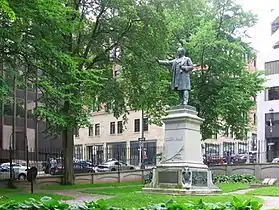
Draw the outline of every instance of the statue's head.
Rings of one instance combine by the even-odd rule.
[[[178,56],[180,57],[184,56],[186,52],[185,53],[185,49],[181,47],[180,49],[179,47],[177,53],[178,51]]]

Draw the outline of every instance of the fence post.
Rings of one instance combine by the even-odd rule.
[[[92,172],[91,175],[91,184],[94,184],[94,172]]]

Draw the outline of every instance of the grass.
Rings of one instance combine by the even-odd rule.
[[[279,196],[279,186],[269,186],[271,187],[266,187],[258,188],[254,190],[250,191],[245,194],[249,195],[253,195],[266,196]]]
[[[159,195],[151,194],[135,193],[122,193],[124,194],[119,194],[115,197],[106,200],[106,203],[114,207],[129,208],[131,207],[138,208],[146,206],[153,204],[163,203],[171,199],[177,202],[181,202],[183,203],[191,201],[193,202],[197,202],[201,200],[201,199],[206,202],[216,203],[219,202],[225,202],[230,201],[235,197],[231,195],[206,196],[181,196]],[[236,197],[243,201],[246,200],[254,200],[263,203],[263,199],[253,197],[248,195],[237,195],[239,196],[235,196]]]
[[[72,200],[73,198],[69,196],[60,195],[52,194],[36,193],[32,194],[23,192],[23,189],[13,189],[1,188],[0,191],[0,203],[4,203],[12,200],[20,202],[28,200],[29,198],[33,198],[37,200],[41,199],[43,197],[48,196],[46,197],[51,197],[52,199],[60,201],[61,200]]]
[[[111,187],[129,186],[133,186],[137,185],[141,186],[143,185],[142,181],[137,181],[135,182],[128,182],[116,183],[112,183],[94,184],[86,184],[68,185],[50,185],[42,186],[41,189],[46,190],[64,190],[77,189],[94,188]]]
[[[261,203],[264,201],[258,198],[254,198],[253,196],[245,195],[224,195],[202,196],[177,196],[153,194],[146,194],[140,192],[142,187],[141,186],[132,187],[118,188],[116,187],[100,189],[86,189],[81,192],[93,194],[112,195],[117,195],[114,197],[106,200],[106,203],[112,206],[124,208],[129,208],[131,207],[138,208],[146,206],[153,204],[163,203],[171,199],[178,202],[188,202],[190,201],[197,202],[201,199],[206,202],[212,202],[212,203],[228,201],[232,200],[234,196],[242,200],[255,200]],[[237,184],[223,184],[219,186],[226,191],[229,192],[240,189],[247,188],[248,185],[241,184],[243,185]]]
[[[140,191],[142,190],[142,186],[136,186],[132,187],[128,187],[118,188],[116,187],[112,188],[96,189],[87,189],[80,192],[93,194],[110,195],[115,195],[122,194],[131,193],[135,192]]]
[[[81,192],[93,194],[110,195],[115,195],[125,193],[129,193],[134,192],[141,191],[142,187],[142,185],[138,185],[140,186],[128,186],[121,188],[117,188],[117,186],[111,187],[112,188],[94,189],[86,189],[81,191]],[[222,192],[226,193],[249,188],[249,185],[247,184],[218,184],[218,185],[222,191]]]
[[[226,193],[235,191],[249,188],[249,185],[247,184],[239,183],[233,184],[229,184],[223,183],[225,184],[221,183],[223,184],[217,184],[217,186],[221,189],[223,193]]]

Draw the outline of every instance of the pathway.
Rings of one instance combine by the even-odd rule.
[[[54,193],[60,195],[70,196],[74,198],[74,200],[68,200],[62,201],[60,202],[66,203],[70,205],[83,205],[85,201],[86,202],[89,202],[94,201],[94,202],[100,199],[108,199],[114,196],[101,195],[97,195],[93,194],[83,193],[75,191],[59,191]]]
[[[279,208],[279,197],[272,196],[274,197],[268,196],[255,196],[257,197],[264,200],[264,204],[262,209],[264,210],[277,209]],[[255,189],[251,188],[249,189],[240,190],[230,193],[227,194],[244,194]]]

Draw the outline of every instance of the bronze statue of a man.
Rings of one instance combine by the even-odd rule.
[[[159,64],[167,65],[171,66],[172,70],[172,90],[176,91],[179,93],[180,101],[180,105],[188,105],[189,91],[191,89],[190,80],[190,72],[194,69],[193,64],[190,58],[185,56],[185,49],[183,48],[179,48],[178,51],[178,56],[176,59],[170,60],[158,60]]]

